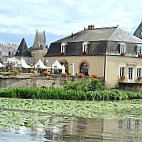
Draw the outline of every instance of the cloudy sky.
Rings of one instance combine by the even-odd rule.
[[[60,38],[71,34],[83,29],[83,28],[88,26],[89,24],[93,24],[97,27],[109,26],[115,26],[119,25],[119,27],[132,34],[140,23],[142,18],[142,4],[141,0],[83,0],[0,0],[0,41],[20,42],[22,37],[24,37],[30,47],[33,43],[35,32],[35,30],[43,31],[44,29],[46,32],[47,44]]]

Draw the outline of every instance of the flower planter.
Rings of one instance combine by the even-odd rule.
[[[92,74],[91,77],[96,78],[97,78],[97,74]]]
[[[125,53],[123,52],[122,51],[121,56],[125,56]]]
[[[84,74],[83,73],[79,73],[76,75],[80,78],[84,76]]]
[[[142,54],[139,54],[138,57],[141,58],[142,58]]]
[[[82,55],[86,55],[86,52],[81,52]]]
[[[60,52],[60,56],[63,56],[65,54],[62,52]]]
[[[121,80],[125,80],[125,76],[121,76],[120,78]]]
[[[140,76],[139,75],[138,80],[142,80],[142,76]]]
[[[62,78],[63,77],[67,77],[67,73],[61,73]]]

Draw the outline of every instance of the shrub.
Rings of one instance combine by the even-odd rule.
[[[104,86],[103,85],[100,81],[99,79],[93,78],[88,82],[88,83],[85,89],[85,91],[91,91],[100,90],[104,90]]]
[[[88,81],[83,79],[81,80],[70,82],[64,81],[63,85],[65,90],[73,90],[84,91],[85,89],[86,84],[87,86]]]
[[[128,91],[122,91],[114,89],[115,90],[107,90],[87,91],[87,92],[72,90],[67,90],[59,88],[7,88],[9,89],[4,89],[0,90],[0,97],[16,98],[31,99],[35,99],[33,98],[40,99],[55,99],[72,100],[107,100],[105,101],[112,100],[118,100],[135,99],[142,99],[142,95],[140,93]]]

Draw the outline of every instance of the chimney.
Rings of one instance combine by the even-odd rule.
[[[94,25],[88,25],[88,30],[94,30],[94,28],[95,30]]]
[[[74,38],[74,34],[72,32],[71,36],[72,40]]]

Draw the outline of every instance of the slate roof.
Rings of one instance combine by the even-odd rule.
[[[27,57],[31,57],[31,53],[28,48],[26,42],[24,38],[23,38],[19,46],[15,55],[16,56]]]
[[[19,46],[19,43],[9,42],[0,42],[0,51],[2,56],[9,56],[9,52],[11,52],[12,55],[15,55],[17,50]]]
[[[64,38],[51,43],[47,53],[46,56],[60,56],[61,43],[65,42],[66,43],[67,43],[66,51],[64,55],[64,56],[77,55],[81,55],[82,47],[82,43],[85,42],[89,42],[89,46],[87,50],[86,55],[95,55],[114,54],[119,54],[119,43],[124,42],[126,43],[126,52],[135,55],[135,48],[136,44],[142,44],[142,40],[134,36],[129,34],[123,30],[118,27],[105,27],[103,28],[96,28],[93,30],[84,30],[79,32],[75,34]],[[128,44],[129,46],[129,47],[127,46]]]
[[[141,22],[134,33],[134,37],[135,36],[142,39],[142,22]]]

